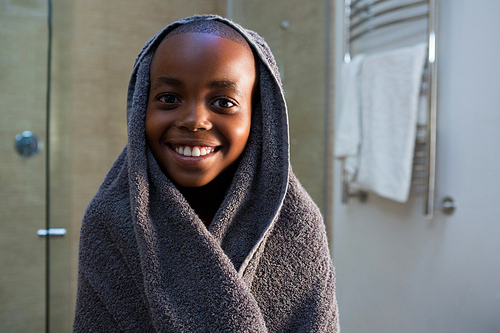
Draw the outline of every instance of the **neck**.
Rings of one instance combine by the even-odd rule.
[[[225,171],[212,181],[206,185],[199,187],[184,187],[177,185],[177,187],[203,222],[208,227],[212,221],[223,200],[228,189],[233,179],[236,168],[232,167]]]

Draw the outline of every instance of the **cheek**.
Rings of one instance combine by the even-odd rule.
[[[146,113],[145,122],[145,129],[146,137],[149,143],[153,143],[152,140],[156,141],[161,134],[162,134],[165,121],[159,112],[154,110],[147,109]]]
[[[231,129],[228,132],[228,140],[230,140],[231,145],[239,151],[240,154],[245,147],[249,136],[251,124],[251,120],[250,115],[245,115],[236,121],[226,124],[226,128]]]

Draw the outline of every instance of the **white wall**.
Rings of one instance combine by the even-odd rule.
[[[439,9],[438,130],[436,199],[437,211],[433,220],[426,220],[423,215],[423,194],[413,192],[407,204],[398,204],[371,194],[366,205],[353,200],[347,206],[340,203],[340,169],[337,162],[335,172],[333,257],[337,272],[337,295],[339,304],[342,333],[383,332],[500,332],[500,206],[497,202],[500,197],[500,176],[498,172],[500,161],[500,21],[500,0],[441,0]],[[337,70],[342,58],[341,43],[342,0],[336,0],[336,66]],[[439,210],[440,200],[447,195],[453,196],[459,205],[454,215],[446,216]],[[336,71],[336,88],[342,84]]]

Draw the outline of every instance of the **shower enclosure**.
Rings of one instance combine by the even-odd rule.
[[[180,18],[198,13],[211,13],[229,17],[262,35],[272,48],[280,67],[290,114],[291,158],[295,173],[323,211],[328,214],[326,178],[329,98],[331,94],[328,65],[329,0],[312,0],[307,2],[284,0],[270,2],[263,0],[153,0],[143,1],[57,0],[0,0],[0,307],[0,332],[70,332],[73,318],[77,280],[79,230],[85,208],[126,143],[126,92],[133,61],[145,42],[165,25]],[[47,26],[51,18],[52,32]]]
[[[0,6],[0,99],[1,125],[0,199],[1,214],[0,257],[1,276],[0,283],[0,331],[44,332],[45,326],[45,317],[47,305],[46,290],[46,280],[48,258],[46,237],[37,236],[38,229],[46,229],[47,190],[46,185],[46,156],[43,147],[47,140],[46,126],[47,122],[46,104],[47,84],[48,33],[47,24],[48,17],[46,6],[35,5],[27,7],[4,1]],[[65,240],[54,245],[60,249]]]
[[[79,230],[84,210],[112,163],[126,143],[126,89],[133,61],[144,42],[170,21],[199,12],[225,15],[225,1],[190,1],[187,5],[181,1],[157,1],[139,2],[134,1],[110,2],[79,0],[0,0],[0,268],[0,332],[71,332],[76,291],[78,244]],[[48,28],[51,20],[52,31]]]

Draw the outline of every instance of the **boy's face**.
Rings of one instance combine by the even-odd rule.
[[[185,187],[199,187],[209,183],[237,160],[245,148],[250,132],[253,90],[256,84],[255,62],[251,51],[238,43],[209,34],[193,33],[184,33],[167,38],[159,46],[153,58],[150,71],[150,92],[146,114],[146,136],[151,149],[159,164],[175,183]]]

